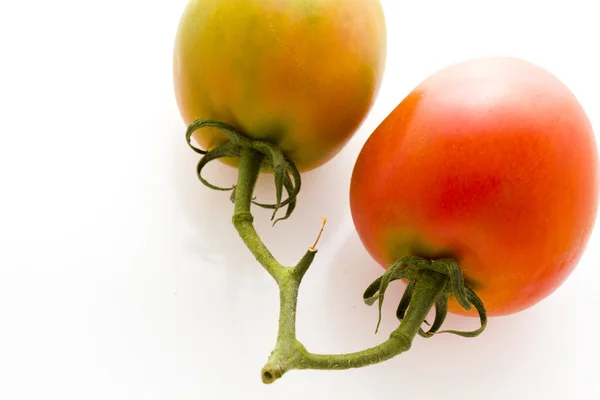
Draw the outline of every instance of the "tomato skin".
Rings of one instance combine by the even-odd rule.
[[[176,38],[174,53],[174,79],[177,102],[186,125],[198,118],[219,120],[234,126],[253,138],[268,140],[278,145],[301,171],[316,168],[336,155],[364,120],[378,92],[384,69],[386,50],[386,32],[383,12],[379,0],[236,0],[191,0],[183,12]],[[194,137],[203,148],[211,149],[227,140],[221,132],[211,127],[196,131]]]
[[[555,290],[574,269],[586,246],[596,218],[599,188],[597,147],[590,122],[580,104],[566,86],[546,70],[520,59],[501,57],[472,59],[450,66],[429,77],[411,92],[369,137],[356,162],[351,182],[350,197],[352,215],[358,233],[367,250],[384,268],[405,254],[434,257],[452,256],[459,262],[467,283],[482,298],[490,316],[514,313],[534,305]],[[452,297],[448,310],[459,314],[476,315],[474,311],[465,312]]]

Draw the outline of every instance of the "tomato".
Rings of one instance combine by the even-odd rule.
[[[174,78],[177,103],[186,125],[198,118],[218,120],[232,125],[252,138],[267,140],[279,146],[301,171],[316,168],[336,155],[357,129],[367,115],[378,92],[384,69],[386,50],[386,32],[383,12],[379,0],[191,0],[183,12],[176,37],[174,53]],[[210,149],[226,141],[227,137],[213,127],[195,131],[194,138],[203,148]]]
[[[598,202],[598,155],[592,127],[582,107],[569,89],[548,71],[526,61],[505,57],[471,59],[448,67],[432,75],[415,88],[372,133],[360,153],[352,175],[350,197],[352,216],[360,238],[373,258],[386,267],[402,256],[411,255],[433,258],[453,256],[461,267],[467,283],[482,299],[490,315],[506,315],[532,306],[553,292],[572,272],[585,249],[595,221]],[[465,312],[452,297],[449,311],[474,316],[474,311]]]

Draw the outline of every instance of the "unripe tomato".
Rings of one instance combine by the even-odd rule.
[[[218,120],[232,125],[250,137],[269,141],[278,145],[300,170],[314,169],[337,154],[363,121],[371,107],[379,88],[385,65],[386,34],[383,10],[378,0],[191,0],[183,12],[176,38],[174,53],[174,77],[177,102],[184,120],[188,124],[198,118]],[[226,136],[214,128],[205,128],[195,132],[194,137],[204,149],[211,149],[227,140]]]
[[[453,65],[432,75],[410,93],[370,136],[359,156],[353,172],[350,197],[352,214],[358,234],[371,255],[385,268],[402,256],[454,257],[461,267],[467,283],[482,299],[490,315],[505,315],[530,307],[553,292],[569,275],[582,255],[595,222],[598,200],[598,155],[592,127],[582,107],[568,88],[549,72],[528,62],[513,58],[477,58]],[[450,311],[465,313],[451,297]]]

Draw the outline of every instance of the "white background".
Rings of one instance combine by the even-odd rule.
[[[0,2],[0,399],[167,399],[409,399],[600,399],[598,328],[593,323],[600,301],[600,229],[596,229],[583,260],[565,284],[542,303],[514,316],[491,319],[487,332],[474,340],[445,335],[426,340],[417,338],[410,352],[385,363],[363,369],[339,372],[293,371],[272,386],[262,385],[259,372],[276,341],[277,287],[246,251],[230,223],[232,207],[226,194],[211,191],[197,182],[194,171],[198,156],[185,146],[184,129],[173,96],[171,61],[174,35],[185,0],[157,1],[107,0],[98,2],[57,0]],[[362,304],[364,287],[383,272],[361,246],[350,220],[347,192],[353,162],[367,136],[412,88],[431,73],[451,63],[478,55],[510,55],[526,58],[551,70],[573,90],[600,132],[600,60],[596,50],[600,33],[594,1],[505,0],[501,1],[383,1],[388,24],[388,61],[383,87],[375,107],[357,135],[336,159],[316,171],[306,174],[294,218],[271,229],[267,212],[256,211],[258,228],[277,257],[288,265],[296,261],[315,237],[322,214],[329,219],[318,257],[303,282],[299,303],[298,334],[308,349],[317,352],[344,352],[362,349],[383,341],[396,324],[393,314],[402,286],[389,296],[381,332],[375,337],[376,310]],[[235,170],[215,163],[207,174],[222,183],[234,182]],[[451,316],[446,324],[460,329],[475,326],[474,320]],[[262,179],[257,192],[263,198],[272,196],[270,181]]]

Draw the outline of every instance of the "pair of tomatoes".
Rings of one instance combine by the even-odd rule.
[[[575,267],[584,250],[594,224],[598,200],[598,154],[591,125],[581,105],[567,87],[548,71],[518,58],[476,58],[443,69],[419,84],[392,112],[366,141],[354,168],[350,192],[351,211],[358,234],[370,254],[385,268],[405,255],[456,258],[468,284],[482,299],[490,316],[513,313],[535,304],[556,289]],[[276,143],[300,170],[314,169],[332,158],[357,130],[375,100],[384,70],[386,42],[384,14],[378,0],[281,1],[277,0],[191,0],[183,15],[175,44],[174,71],[177,100],[186,124],[200,118],[224,121],[251,137]],[[228,140],[221,132],[210,128],[195,132],[194,137],[207,150]],[[450,303],[450,311],[467,313],[455,303]]]

